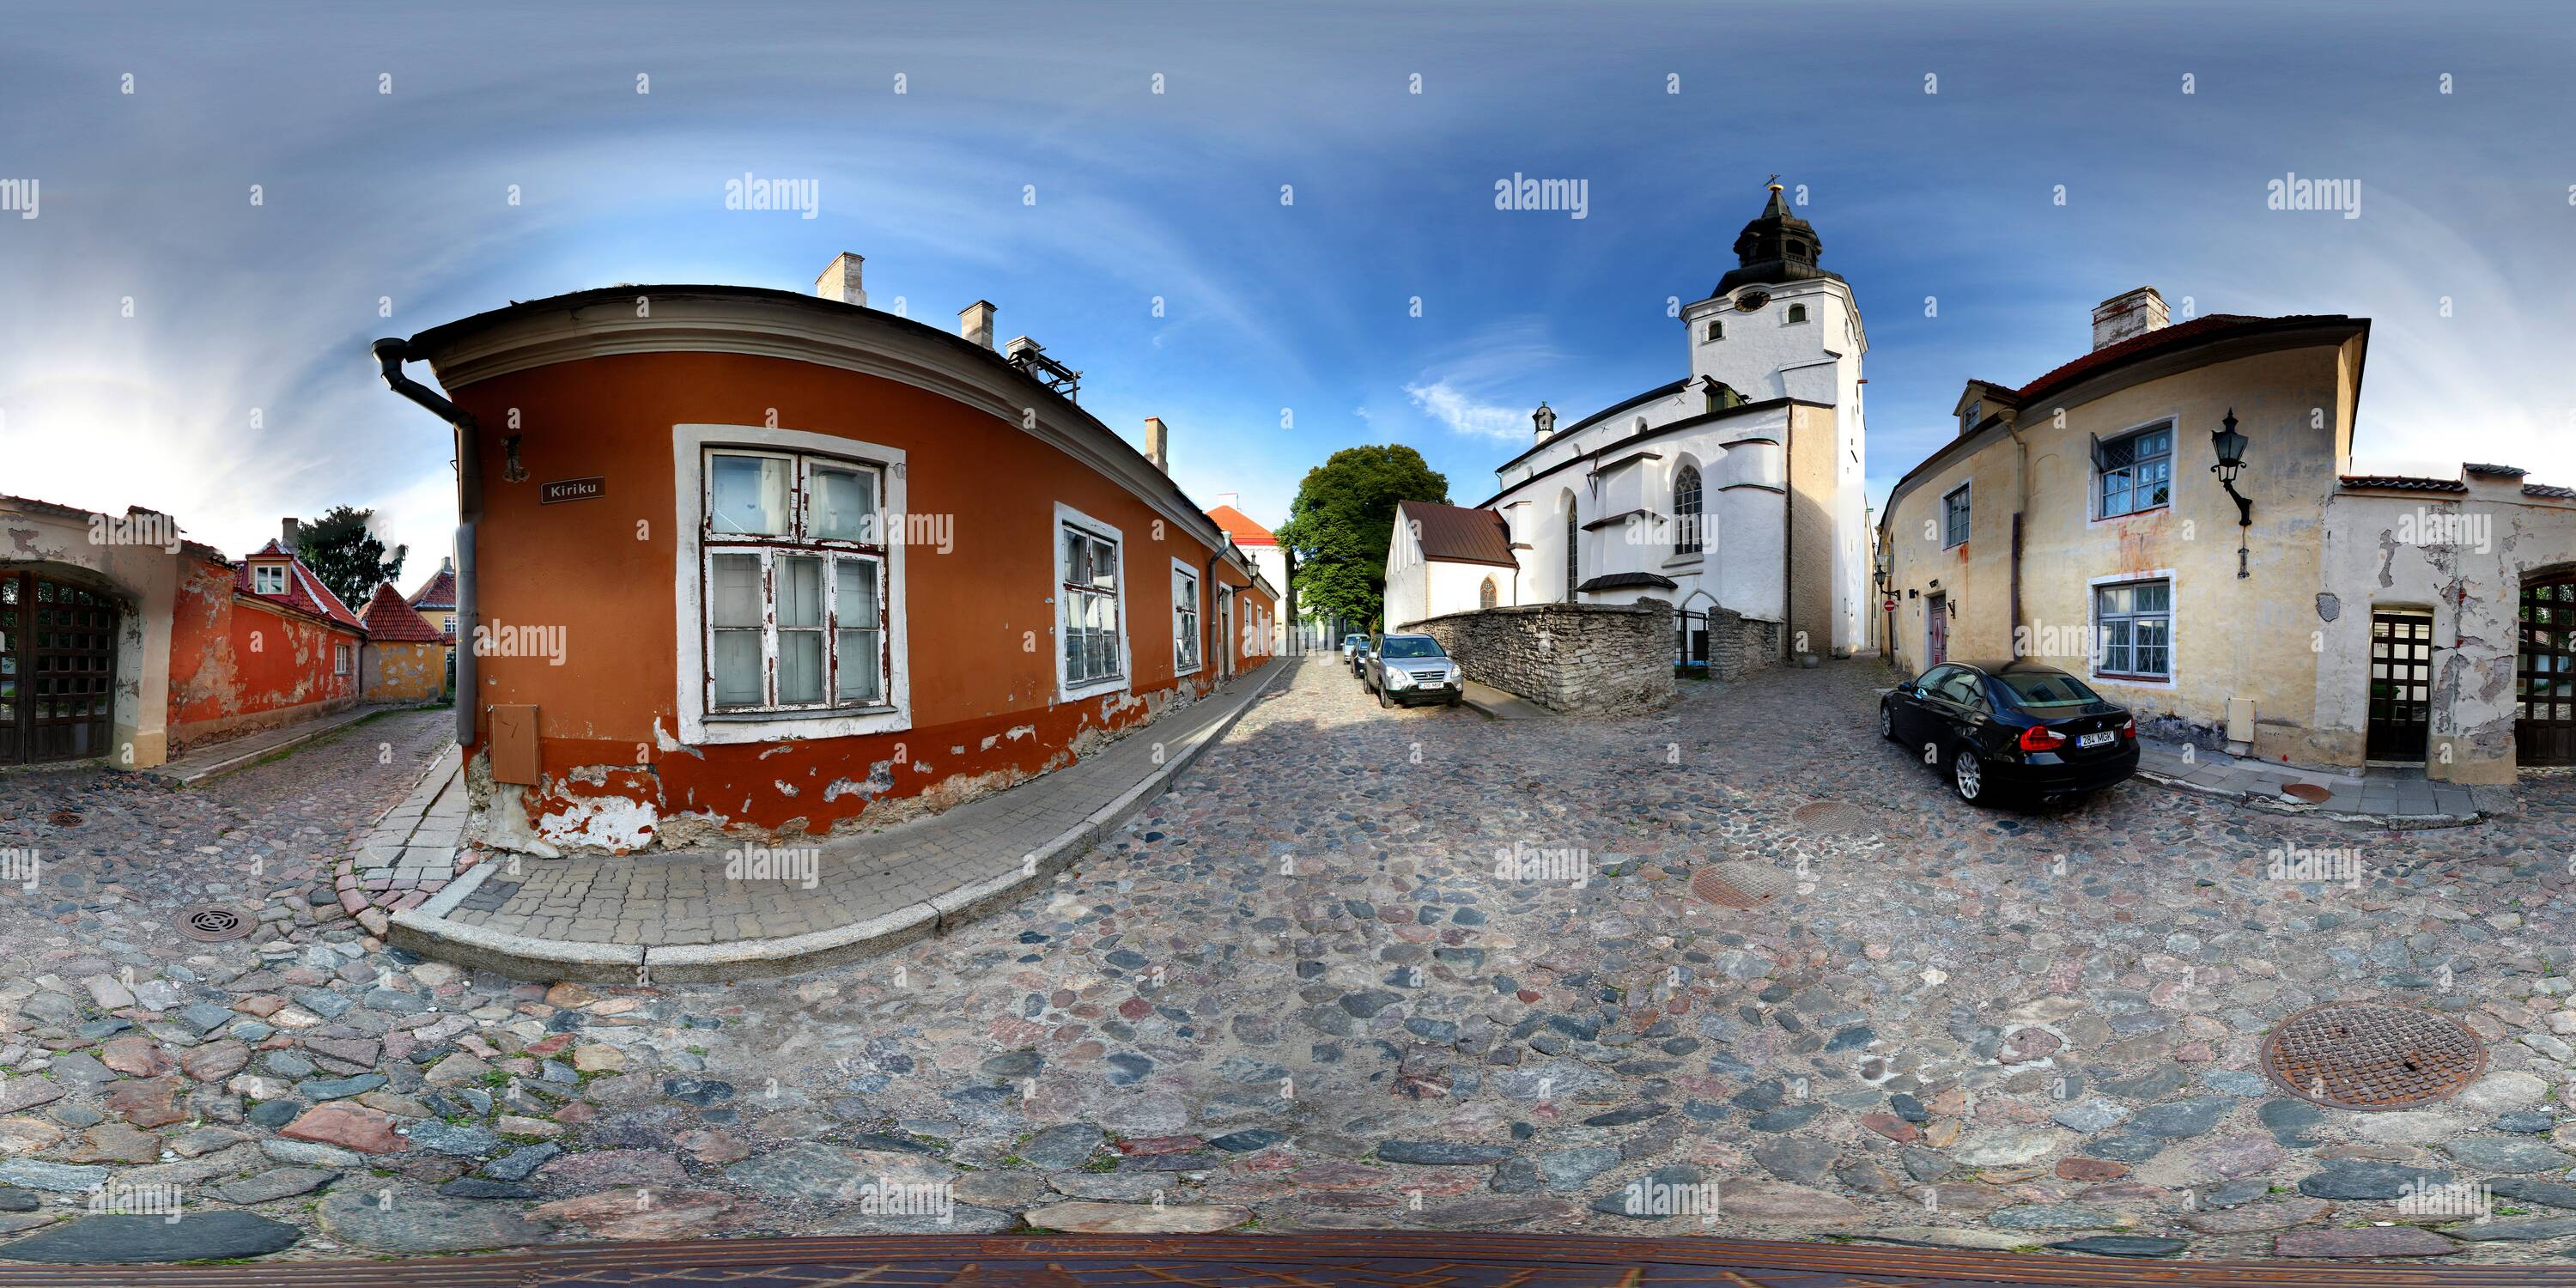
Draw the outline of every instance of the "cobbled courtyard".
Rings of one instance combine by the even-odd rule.
[[[1876,731],[1874,661],[1684,686],[1679,705],[1657,718],[1493,723],[1468,710],[1381,711],[1344,669],[1317,658],[1283,679],[1215,748],[1042,898],[883,957],[796,979],[721,987],[605,988],[509,981],[389,952],[317,894],[333,863],[446,743],[447,712],[393,715],[192,791],[93,770],[0,776],[0,845],[40,861],[1,903],[0,1232],[75,1246],[94,1194],[170,1193],[194,1256],[252,1255],[279,1241],[262,1216],[305,1232],[286,1257],[515,1247],[545,1241],[717,1234],[1378,1227],[1891,1238],[1960,1246],[2229,1257],[2324,1251],[2502,1261],[2562,1258],[2576,1233],[2568,908],[2576,782],[2528,781],[2519,818],[2407,834],[2252,811],[2135,782],[2071,809],[1975,811]],[[2304,1007],[2367,998],[2446,1011],[2485,1040],[2485,1074],[2456,1095],[2406,1112],[2332,1111],[2280,1093],[2260,1072],[2261,1035]],[[194,944],[175,925],[189,905],[264,896],[273,940]],[[2434,1182],[2491,1183],[2491,1220],[2413,1210],[2400,1200]],[[1720,863],[1773,898],[1748,911],[1693,894],[1693,874]],[[2322,853],[2359,864],[2357,883],[2276,880],[2274,859]]]

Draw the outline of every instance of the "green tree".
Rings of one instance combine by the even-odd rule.
[[[1346,621],[1375,624],[1383,611],[1386,560],[1399,501],[1448,502],[1446,477],[1431,469],[1415,449],[1401,445],[1374,445],[1341,449],[1307,474],[1277,537],[1292,553],[1295,569],[1293,578],[1302,611],[1338,616]]]
[[[396,545],[387,560],[386,546],[367,529],[374,511],[342,505],[333,508],[319,519],[300,528],[296,556],[354,613],[362,608],[378,584],[398,577],[408,547]]]

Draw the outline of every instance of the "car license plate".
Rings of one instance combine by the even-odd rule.
[[[2076,743],[2080,747],[2092,747],[2106,745],[2113,741],[2116,736],[2115,730],[2080,734]]]

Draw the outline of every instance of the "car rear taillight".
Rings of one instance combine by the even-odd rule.
[[[2120,726],[2120,735],[2124,740],[2135,741],[2138,736],[2134,718],[2125,716]]]
[[[2047,726],[2041,725],[2027,728],[2022,732],[2018,744],[2021,750],[2028,752],[2054,751],[2066,745],[2069,741],[2066,736]]]

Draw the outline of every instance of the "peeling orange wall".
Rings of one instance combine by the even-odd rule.
[[[200,563],[190,566],[175,594],[171,639],[169,733],[174,748],[220,735],[295,722],[335,710],[356,700],[356,676],[334,676],[333,643],[358,644],[358,635],[293,613],[269,608],[237,595],[231,569],[218,564]]]
[[[1204,570],[1212,552],[1119,486],[1010,423],[909,385],[820,365],[747,355],[647,354],[588,358],[494,377],[450,392],[481,426],[486,505],[476,544],[479,625],[564,627],[564,664],[541,657],[479,656],[476,706],[536,704],[545,782],[525,795],[531,822],[597,798],[642,802],[662,818],[699,811],[728,826],[822,832],[883,800],[995,786],[1061,764],[1103,731],[1131,727],[1183,689],[1197,694],[1216,680],[1213,666],[1176,681],[1171,644],[1171,561]],[[678,732],[674,579],[701,575],[675,566],[673,427],[682,423],[759,425],[844,436],[905,450],[908,512],[954,516],[951,552],[915,545],[905,552],[911,729],[882,735],[661,749]],[[1132,685],[1128,692],[1057,704],[1054,505],[1060,501],[1121,530]],[[544,481],[602,476],[604,498],[540,505]],[[504,432],[518,435],[524,481],[505,482]]]

